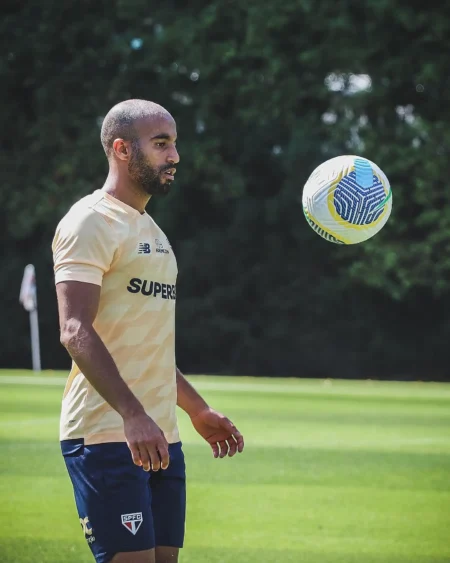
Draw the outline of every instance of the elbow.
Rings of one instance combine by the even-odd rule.
[[[60,342],[62,346],[68,350],[70,346],[70,338],[69,334],[65,331],[61,331],[60,334]]]
[[[60,342],[71,355],[79,348],[80,342],[82,340],[83,328],[82,324],[78,321],[74,319],[70,319],[65,322],[61,327],[60,332]]]

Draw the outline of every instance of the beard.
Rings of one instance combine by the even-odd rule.
[[[138,141],[132,141],[132,154],[128,166],[128,170],[131,177],[134,181],[138,183],[144,192],[149,195],[156,195],[165,194],[169,193],[171,181],[166,180],[163,184],[161,174],[166,170],[174,166],[164,166],[157,168],[152,167],[147,161],[144,154],[141,149]]]

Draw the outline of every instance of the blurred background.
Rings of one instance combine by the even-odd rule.
[[[69,357],[60,344],[50,245],[57,223],[73,202],[103,185],[108,166],[99,139],[102,118],[115,103],[130,98],[146,98],[164,105],[177,120],[181,161],[170,196],[150,202],[148,209],[168,236],[178,258],[177,362],[186,373],[351,378],[450,380],[447,346],[450,338],[450,191],[447,184],[450,170],[450,2],[441,2],[437,11],[416,0],[342,0],[226,1],[72,0],[20,1],[4,0],[0,25],[1,140],[0,229],[1,236],[0,275],[0,368],[30,368],[31,360],[28,314],[17,301],[25,265],[32,263],[36,269],[43,369],[68,369]],[[373,240],[346,248],[323,241],[306,223],[301,208],[302,188],[313,169],[323,161],[340,154],[358,154],[376,162],[388,176],[393,190],[393,212],[387,225]]]

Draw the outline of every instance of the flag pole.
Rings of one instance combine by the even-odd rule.
[[[29,311],[30,325],[31,346],[32,354],[32,367],[34,372],[41,372],[41,367],[39,333],[37,301],[35,268],[34,265],[30,264],[25,267],[19,299],[26,311]]]
[[[32,356],[32,367],[34,372],[40,372],[41,370],[40,348],[39,333],[38,312],[37,307],[29,313],[30,319],[31,344]]]

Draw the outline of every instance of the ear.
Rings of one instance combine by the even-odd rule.
[[[113,143],[113,152],[114,156],[120,160],[125,161],[129,159],[130,154],[130,150],[129,143],[120,138],[116,138]]]

